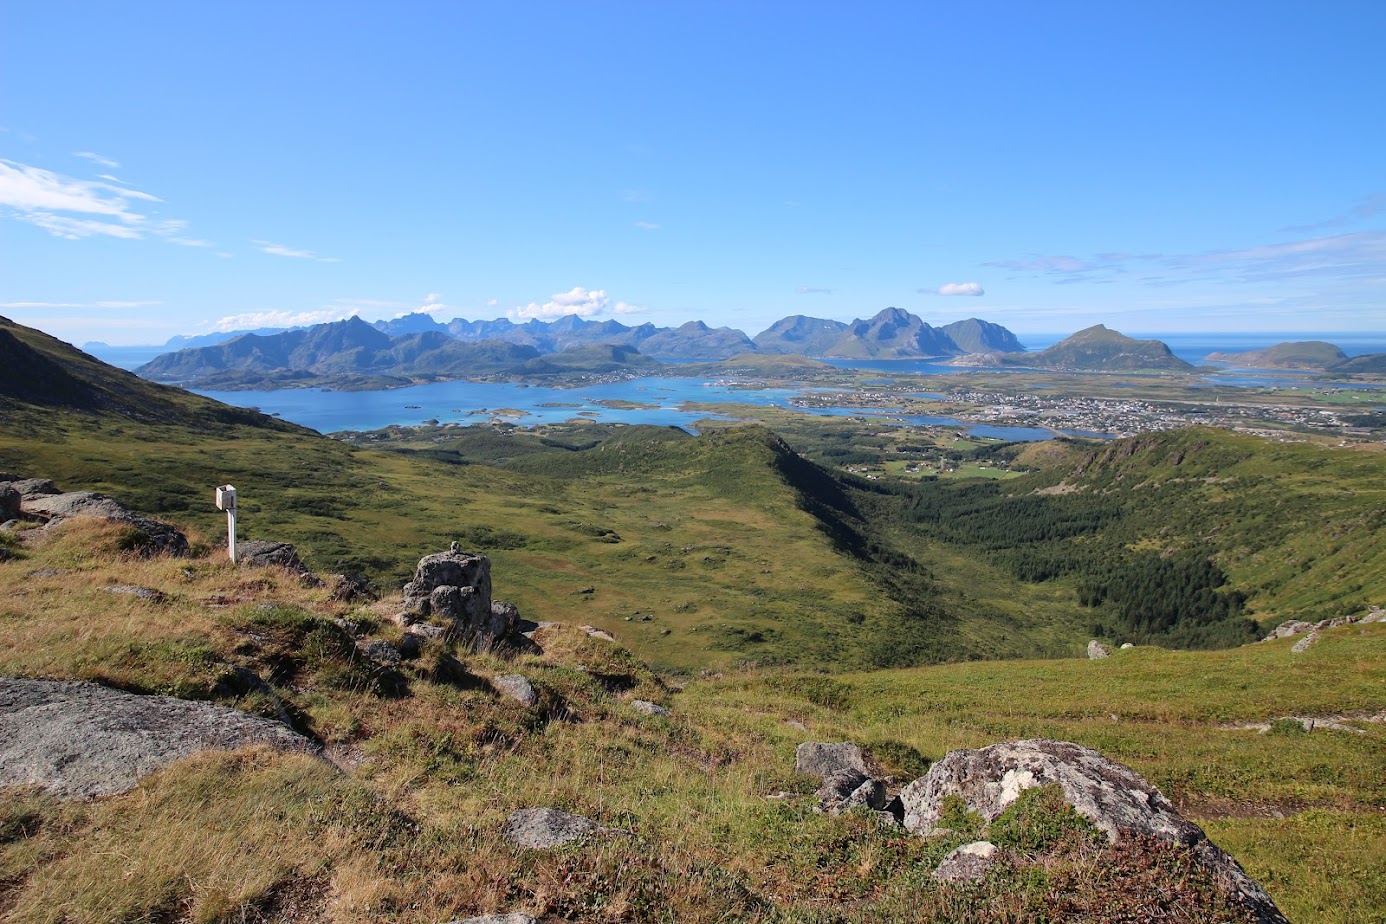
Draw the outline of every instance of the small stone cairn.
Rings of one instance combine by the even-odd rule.
[[[448,624],[448,635],[479,647],[487,647],[501,640],[514,629],[519,611],[512,605],[492,600],[491,569],[489,557],[461,550],[454,544],[449,551],[427,555],[419,561],[413,579],[403,587],[404,611],[398,616],[401,623],[410,625],[432,617]]]

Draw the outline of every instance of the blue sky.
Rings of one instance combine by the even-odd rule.
[[[1032,3],[482,2],[118,3],[0,0],[0,313],[76,342],[152,343],[178,333],[337,319],[355,312],[371,320],[425,307],[443,319],[578,313],[665,325],[697,318],[755,333],[789,313],[851,320],[895,304],[938,324],[975,315],[1023,332],[1069,332],[1099,321],[1125,331],[1386,331],[1386,3]]]

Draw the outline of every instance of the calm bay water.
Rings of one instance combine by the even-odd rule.
[[[496,415],[524,426],[563,422],[579,416],[603,422],[680,426],[692,430],[697,419],[722,416],[681,406],[685,403],[737,403],[765,407],[791,407],[791,399],[829,389],[750,388],[678,378],[646,378],[567,390],[514,383],[445,382],[384,391],[347,392],[298,389],[268,391],[198,392],[228,404],[250,407],[323,432],[379,429],[393,424],[416,425],[433,418],[442,423],[468,424],[487,421]],[[832,407],[800,409],[827,416],[857,416],[892,424],[961,426],[972,435],[1011,440],[1045,440],[1055,433],[1046,428],[1004,427],[968,424],[949,417],[902,416],[886,410]],[[607,406],[601,402],[631,402],[649,406],[635,408]],[[500,411],[524,411],[523,416],[504,414]]]

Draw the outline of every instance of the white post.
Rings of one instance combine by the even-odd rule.
[[[236,564],[236,520],[237,498],[236,489],[230,484],[216,487],[215,494],[216,507],[227,512],[228,532],[228,550],[231,563]]]
[[[236,552],[236,507],[232,506],[227,509],[228,531],[228,547],[230,560],[234,565],[237,561]]]

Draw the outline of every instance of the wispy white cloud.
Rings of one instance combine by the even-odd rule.
[[[321,310],[296,312],[280,310],[263,310],[247,312],[223,317],[216,322],[213,329],[217,331],[226,331],[272,327],[280,328],[310,326],[317,324],[344,320],[359,313],[356,309],[336,308],[319,309]]]
[[[61,238],[72,240],[101,236],[132,240],[155,236],[183,246],[209,246],[185,235],[189,223],[179,219],[154,219],[144,211],[152,203],[162,203],[159,198],[135,189],[109,183],[74,179],[45,169],[7,160],[0,160],[0,206],[7,207],[9,217],[35,225]]]
[[[921,293],[931,292],[943,296],[981,296],[985,294],[983,286],[975,282],[965,282],[963,283],[947,283],[934,290],[920,290]]]
[[[1086,259],[1069,256],[1032,256],[1022,260],[994,261],[985,265],[1052,276],[1056,284],[1109,283],[1120,277],[1151,287],[1177,286],[1195,282],[1232,284],[1308,278],[1323,280],[1359,280],[1386,275],[1386,231],[1375,230],[1326,235],[1251,247],[1219,249],[1190,254],[1138,254],[1119,252],[1100,253]]]
[[[802,295],[819,294],[829,295],[833,293],[833,289],[829,288],[801,286],[795,289],[796,294]]]
[[[1386,195],[1376,193],[1364,197],[1346,212],[1326,220],[1308,224],[1290,226],[1279,229],[1282,233],[1301,233],[1345,227],[1376,217],[1386,211]]]
[[[624,202],[631,203],[642,203],[649,202],[651,197],[648,192],[644,190],[631,188],[620,191],[620,197]]]
[[[316,262],[335,263],[340,261],[336,258],[319,256],[314,252],[309,250],[294,248],[264,240],[252,240],[253,244],[263,253],[291,258],[311,260]]]
[[[75,156],[88,160],[98,165],[107,169],[115,169],[121,167],[120,163],[96,153],[90,152],[75,152]]]
[[[660,230],[661,226],[655,223],[644,221],[637,221],[633,224],[638,229],[649,232]]]
[[[1031,255],[1024,259],[993,261],[982,265],[1017,271],[1052,273],[1071,273],[1086,272],[1096,268],[1097,264],[1070,256],[1058,255],[1054,256],[1038,255]]]
[[[556,318],[571,314],[586,318],[608,314],[628,314],[643,311],[641,307],[622,302],[613,302],[604,290],[590,290],[580,287],[574,287],[570,291],[553,295],[550,300],[542,304],[535,302],[513,308],[507,313],[514,319],[543,319]]]

